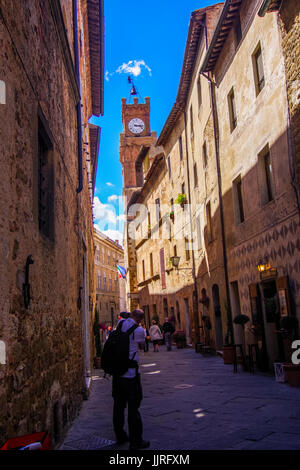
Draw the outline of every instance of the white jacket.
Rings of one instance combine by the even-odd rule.
[[[151,340],[157,340],[162,339],[163,336],[162,335],[159,327],[157,326],[159,325],[152,325],[150,328],[149,332]]]

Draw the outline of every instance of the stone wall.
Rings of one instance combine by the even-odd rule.
[[[10,437],[45,430],[50,432],[53,445],[58,443],[80,407],[85,389],[84,353],[82,336],[83,312],[78,299],[83,280],[83,258],[86,249],[88,264],[89,292],[86,299],[91,313],[93,306],[93,245],[91,205],[85,176],[83,192],[77,195],[76,190],[78,183],[76,96],[63,54],[63,48],[57,32],[50,2],[39,1],[19,2],[18,15],[13,2],[0,0],[0,79],[6,83],[6,105],[1,104],[0,136],[1,156],[0,167],[3,180],[0,189],[0,247],[1,253],[0,276],[0,339],[6,343],[6,364],[0,365],[0,443]],[[52,143],[51,156],[54,172],[54,236],[52,241],[39,231],[38,215],[38,113],[44,117]],[[34,262],[29,269],[31,300],[29,308],[25,308],[23,293],[26,260],[30,254]],[[68,12],[68,29],[73,24]]]

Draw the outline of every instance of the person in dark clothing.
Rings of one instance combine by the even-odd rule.
[[[119,319],[125,319],[129,318],[130,314],[130,313],[126,311],[122,311],[119,316]]]
[[[139,409],[143,396],[139,370],[138,367],[138,355],[139,345],[144,345],[145,339],[144,329],[139,325],[130,335],[129,359],[132,360],[132,365],[122,377],[113,375],[112,394],[114,399],[113,420],[114,429],[118,445],[130,441],[129,450],[145,449],[149,447],[150,442],[143,440],[142,436],[143,432],[143,428],[142,421]],[[144,316],[144,312],[140,310],[134,310],[128,319],[120,320],[122,324],[121,328],[124,332],[128,330],[135,324],[140,324]],[[129,437],[124,429],[125,419],[124,419],[126,405],[128,408],[128,425]]]
[[[172,347],[171,341],[171,337],[175,330],[175,328],[172,322],[167,318],[166,318],[164,323],[163,326],[163,330],[165,338],[166,345],[167,347],[167,351],[171,351]]]

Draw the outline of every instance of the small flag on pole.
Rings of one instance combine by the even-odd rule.
[[[126,269],[124,267],[117,265],[117,268],[122,278],[125,279],[126,277]]]

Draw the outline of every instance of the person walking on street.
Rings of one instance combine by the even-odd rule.
[[[118,444],[123,444],[129,440],[130,445],[128,449],[133,450],[149,448],[150,442],[142,439],[143,429],[141,416],[139,410],[142,399],[142,388],[138,363],[138,355],[139,345],[144,345],[145,341],[145,331],[140,325],[145,313],[141,310],[137,309],[131,313],[129,318],[120,321],[121,325],[120,327],[122,332],[125,332],[135,325],[139,325],[134,330],[129,337],[129,357],[130,365],[128,370],[123,376],[113,375],[112,394],[114,400],[113,417],[113,424],[116,437]],[[128,408],[128,427],[129,437],[124,429],[125,413],[126,405]]]
[[[158,345],[159,347],[159,342],[162,338],[162,335],[160,329],[155,320],[152,320],[152,324],[149,331],[151,340],[153,344],[154,350],[154,352],[159,352],[159,350]]]
[[[172,322],[167,318],[165,318],[165,322],[163,325],[163,329],[165,337],[166,347],[167,345],[167,351],[171,351],[172,350],[171,337],[175,330],[175,328]]]

